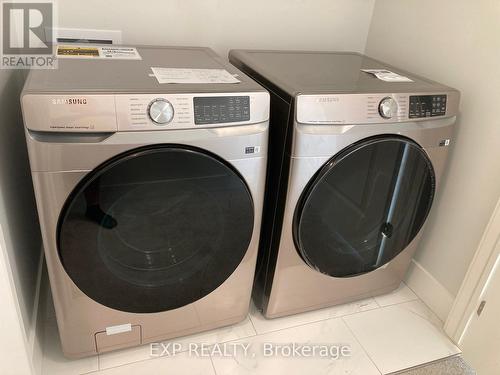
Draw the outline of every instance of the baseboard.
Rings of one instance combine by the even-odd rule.
[[[444,322],[447,318],[454,301],[454,296],[427,271],[421,264],[414,260],[413,259],[406,277],[406,283],[425,304]]]

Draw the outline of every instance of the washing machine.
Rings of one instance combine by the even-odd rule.
[[[263,88],[206,48],[117,47],[112,54],[91,56],[69,48],[70,57],[59,59],[57,70],[31,70],[21,96],[24,124],[50,282],[63,351],[69,357],[81,357],[125,347],[164,340],[238,322],[246,317],[250,300],[257,254],[264,191],[268,135],[269,95]]]
[[[267,188],[254,300],[265,316],[271,318],[348,302],[389,292],[400,285],[423,232],[423,228],[439,190],[447,156],[453,141],[453,130],[459,102],[459,92],[453,89],[356,53],[285,51],[234,50],[230,52],[230,61],[271,91],[271,124]]]

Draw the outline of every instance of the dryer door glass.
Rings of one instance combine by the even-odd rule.
[[[253,231],[254,221],[253,202],[248,188],[243,179],[232,166],[214,155],[199,149],[173,145],[163,145],[133,150],[118,156],[98,167],[79,183],[65,204],[58,226],[58,248],[61,261],[66,271],[78,288],[98,303],[118,310],[137,313],[158,312],[177,308],[201,299],[219,287],[236,269],[247,252]]]
[[[294,242],[304,261],[313,268],[325,274],[336,277],[349,277],[369,272],[384,265],[404,250],[419,232],[430,210],[435,190],[435,177],[432,165],[425,151],[413,141],[402,137],[388,136],[366,139],[345,149],[328,161],[309,183],[299,200],[294,217]]]

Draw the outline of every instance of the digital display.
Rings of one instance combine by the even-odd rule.
[[[419,96],[410,96],[409,101],[409,118],[420,118],[427,117],[442,116],[446,114],[447,95],[421,95]]]
[[[250,119],[250,96],[218,96],[216,97],[193,97],[194,111],[194,120],[196,125],[200,125],[249,121]]]

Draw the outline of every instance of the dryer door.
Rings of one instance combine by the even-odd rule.
[[[304,261],[313,268],[328,275],[336,277],[349,277],[372,271],[384,265],[404,250],[417,234],[422,226],[430,210],[435,190],[435,177],[433,168],[425,151],[416,143],[406,138],[395,136],[385,136],[366,139],[345,149],[328,161],[311,180],[302,195],[296,208],[294,219],[294,242]]]
[[[98,303],[118,310],[137,313],[158,312],[178,308],[200,299],[218,288],[236,269],[246,253],[252,236],[254,221],[253,202],[248,188],[243,179],[230,164],[203,150],[176,145],[158,145],[132,150],[118,156],[95,169],[76,187],[64,206],[58,225],[58,248],[61,261],[66,271],[78,288]]]

